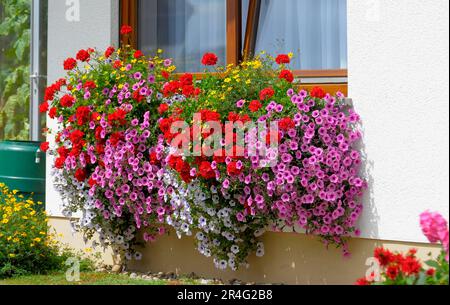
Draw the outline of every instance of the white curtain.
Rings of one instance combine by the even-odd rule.
[[[256,50],[257,52],[264,50],[272,54],[293,52],[297,56],[291,65],[296,69],[332,69],[347,68],[347,13],[346,0],[262,0],[261,11]],[[244,5],[248,5],[248,0],[244,0]]]
[[[145,52],[149,53],[153,52],[158,48],[163,49],[166,57],[173,58],[179,71],[199,72],[203,69],[200,63],[202,56],[205,52],[213,52],[217,54],[221,64],[226,64],[226,0],[141,0],[139,12],[139,47]]]

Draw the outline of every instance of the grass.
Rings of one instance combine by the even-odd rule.
[[[58,273],[47,275],[38,275],[18,277],[4,280],[0,280],[0,286],[5,285],[192,285],[199,284],[194,281],[185,279],[165,281],[167,280],[155,280],[131,279],[129,276],[118,274],[100,273],[92,272],[88,272],[84,273],[80,273],[80,282],[68,282],[64,273]]]

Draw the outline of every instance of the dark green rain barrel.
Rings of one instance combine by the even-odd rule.
[[[45,185],[46,163],[46,154],[40,151],[40,142],[18,141],[0,141],[0,182],[5,183],[10,190],[18,190],[26,199],[33,193],[32,197],[35,202],[40,202],[45,203]]]

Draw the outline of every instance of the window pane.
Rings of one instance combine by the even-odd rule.
[[[28,140],[29,136],[29,111],[30,89],[30,21],[31,1],[5,1],[1,0],[0,3],[0,140],[8,139],[13,140]]]
[[[164,50],[165,57],[173,58],[177,67],[177,71],[199,72],[204,70],[201,64],[201,57],[206,52],[213,52],[217,54],[221,64],[226,64],[226,0],[141,0],[139,3],[139,48],[148,54],[150,54],[159,48]]]
[[[347,68],[347,13],[346,0],[262,0],[258,33],[256,45],[256,53],[264,50],[271,54],[294,52],[296,56],[292,63],[292,68],[304,70],[341,69]],[[243,0],[243,14],[246,19],[249,0]]]

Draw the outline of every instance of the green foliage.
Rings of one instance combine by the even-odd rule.
[[[31,0],[0,0],[0,139],[23,140],[28,139],[29,121],[30,77],[30,38],[31,34],[30,27],[30,20]]]
[[[93,254],[89,256],[83,253],[75,251],[67,247],[61,247],[60,243],[54,238],[54,235],[48,233],[49,230],[46,213],[36,208],[41,203],[36,203],[30,199],[26,199],[15,191],[10,191],[4,184],[0,183],[0,278],[5,278],[33,274],[45,274],[56,271],[63,271],[67,269],[66,262],[68,258],[76,258],[80,264],[80,271],[85,272],[94,271],[99,258]]]

